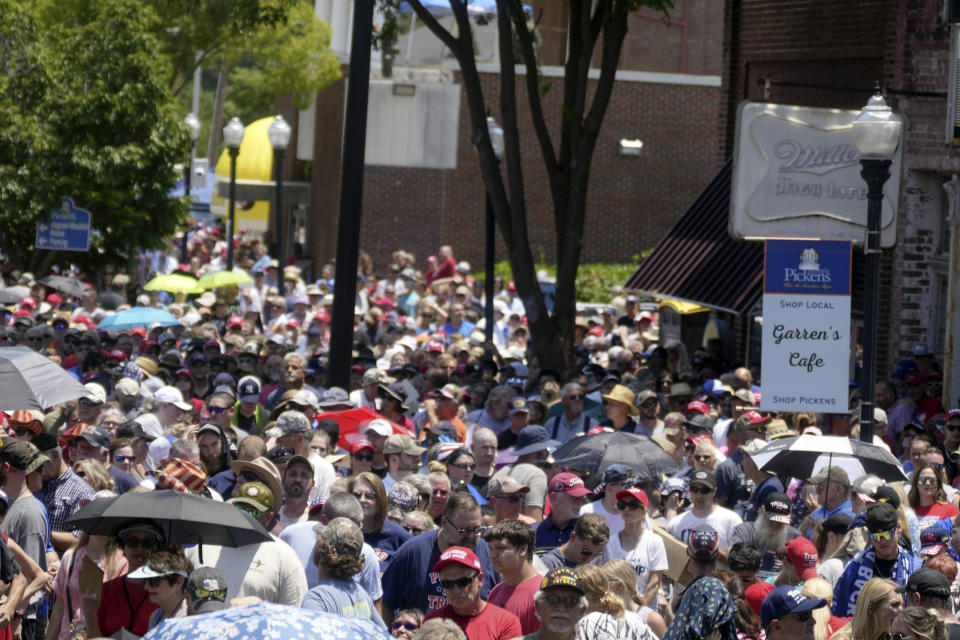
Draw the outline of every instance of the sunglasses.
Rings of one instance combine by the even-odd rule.
[[[99,406],[101,403],[90,400],[86,398],[82,398],[78,401],[81,406],[88,407]]]
[[[128,537],[123,541],[125,547],[132,549],[140,548],[148,550],[155,549],[158,545],[157,539],[153,537],[145,538]]]
[[[476,463],[461,463],[459,464],[453,464],[447,465],[466,471],[471,471],[476,468]]]
[[[202,599],[211,597],[220,600],[226,599],[226,589],[221,589],[211,590],[203,588],[198,588],[193,591],[194,598]]]
[[[897,529],[892,529],[888,531],[874,532],[869,532],[869,536],[870,540],[875,541],[881,541],[894,539],[897,533]]]
[[[455,588],[461,589],[461,590],[466,588],[474,581],[478,574],[474,574],[474,575],[461,578],[454,580],[440,580],[440,584],[444,590],[451,590]]]
[[[918,479],[918,484],[925,485],[934,485],[938,484],[937,478],[923,477]]]
[[[353,454],[353,459],[360,461],[369,462],[373,460],[373,454]]]
[[[365,499],[371,501],[375,501],[377,497],[376,493],[370,492],[363,492],[359,491],[351,494],[358,499]]]
[[[250,471],[241,471],[238,476],[245,482],[263,482],[260,476]]]
[[[235,507],[240,510],[247,513],[256,519],[258,519],[262,516],[264,512],[253,507],[245,503],[238,503],[234,503]]]
[[[812,617],[812,611],[806,611],[801,613],[793,615],[793,619],[799,622],[804,623],[808,622]]]
[[[33,435],[34,431],[28,428],[24,427],[13,427],[12,430],[16,436],[23,437]]]
[[[583,401],[585,397],[584,395],[568,395],[566,399],[573,401]]]
[[[945,426],[946,430],[951,431],[956,431],[960,430],[960,424],[948,424],[946,425]]]
[[[657,405],[657,400],[653,400],[651,399],[640,404],[641,407],[647,408],[651,408]]]
[[[562,597],[550,594],[545,594],[543,599],[549,604],[553,606],[558,606],[568,608],[573,608],[579,605],[581,599],[574,597]]]
[[[167,581],[167,576],[158,576],[140,580],[143,584],[152,588],[156,588],[163,582]]]
[[[619,501],[616,506],[619,511],[629,510],[633,511],[638,509],[641,507],[641,503],[638,501]]]
[[[115,457],[115,461],[119,463],[134,462],[135,460],[135,456],[127,456],[119,455]]]
[[[697,494],[705,495],[711,493],[713,489],[705,487],[690,487],[690,492]]]
[[[415,623],[398,621],[393,623],[391,628],[395,631],[401,629],[405,629],[409,631],[416,631],[419,627]]]
[[[209,407],[210,411],[215,414],[220,414],[227,410],[229,408],[225,407]]]

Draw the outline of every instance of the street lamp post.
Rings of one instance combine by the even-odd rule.
[[[277,233],[276,255],[281,271],[285,265],[284,221],[283,200],[283,160],[291,135],[291,129],[281,114],[277,115],[268,129],[268,136],[274,152],[275,170],[275,185],[276,235]]]
[[[184,172],[185,180],[185,196],[189,201],[191,189],[192,169],[192,162],[195,155],[196,143],[200,132],[201,124],[199,120],[195,114],[191,112],[185,117],[184,122],[189,129],[192,142],[191,147],[190,156]],[[184,232],[181,244],[181,263],[186,263],[187,259],[187,228]]]
[[[226,237],[228,243],[227,248],[227,270],[233,270],[236,186],[236,162],[245,131],[244,126],[237,117],[233,117],[223,129],[223,139],[230,155],[229,213]]]
[[[902,119],[890,109],[884,100],[877,83],[874,93],[853,124],[853,132],[862,167],[861,175],[867,184],[868,214],[866,240],[864,251],[866,258],[866,283],[864,295],[864,327],[862,341],[863,362],[861,372],[862,401],[860,411],[860,439],[872,443],[874,430],[877,308],[878,304],[878,280],[883,186],[890,176],[890,167],[899,142],[902,125]]]
[[[485,340],[489,342],[493,341],[494,319],[494,272],[495,250],[495,218],[488,189],[486,192],[485,283]],[[504,143],[503,130],[492,116],[487,116],[487,127],[493,149],[499,165],[504,149]]]

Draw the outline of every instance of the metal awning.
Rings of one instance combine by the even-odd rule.
[[[651,253],[625,285],[625,289],[638,293],[680,300],[739,315],[749,314],[758,305],[762,295],[763,273],[763,247],[761,243],[735,241],[728,235],[732,160],[728,160],[684,214],[660,240]]]

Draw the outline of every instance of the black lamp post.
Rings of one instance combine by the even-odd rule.
[[[274,152],[275,172],[275,182],[276,188],[275,192],[276,230],[276,256],[282,273],[285,263],[284,211],[283,206],[283,162],[285,154],[291,135],[291,128],[281,115],[277,115],[268,129],[268,136]]]
[[[184,122],[190,131],[192,143],[191,147],[190,156],[184,172],[185,182],[185,196],[189,201],[191,189],[192,169],[192,162],[195,155],[196,145],[200,130],[201,124],[199,120],[195,114],[191,112],[185,117]],[[187,234],[189,228],[184,231],[181,243],[181,252],[180,263],[186,263],[187,259]]]
[[[874,93],[853,124],[853,132],[862,167],[861,175],[867,184],[868,214],[866,240],[864,250],[866,258],[866,283],[864,295],[864,325],[862,341],[863,360],[861,379],[862,400],[860,410],[860,439],[865,442],[872,442],[874,433],[875,380],[879,258],[880,252],[881,215],[884,183],[889,179],[891,163],[898,146],[902,127],[902,119],[890,109],[884,100],[877,83]]]
[[[233,270],[234,237],[235,225],[236,177],[236,162],[245,131],[244,126],[237,117],[233,117],[223,129],[223,138],[231,158],[230,171],[229,200],[229,213],[226,236],[228,244],[227,249],[227,270]]]
[[[488,190],[486,190],[485,278],[485,340],[490,343],[493,339],[494,321],[494,273],[495,251],[495,218]],[[504,149],[504,143],[503,130],[492,116],[487,116],[487,126],[492,146],[498,162],[501,160]]]

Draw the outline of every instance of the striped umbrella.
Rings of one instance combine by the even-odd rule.
[[[804,434],[796,437],[777,439],[750,457],[761,471],[802,479],[810,478],[830,467],[841,467],[852,481],[865,474],[873,474],[889,482],[908,480],[900,463],[885,447],[842,436]]]

